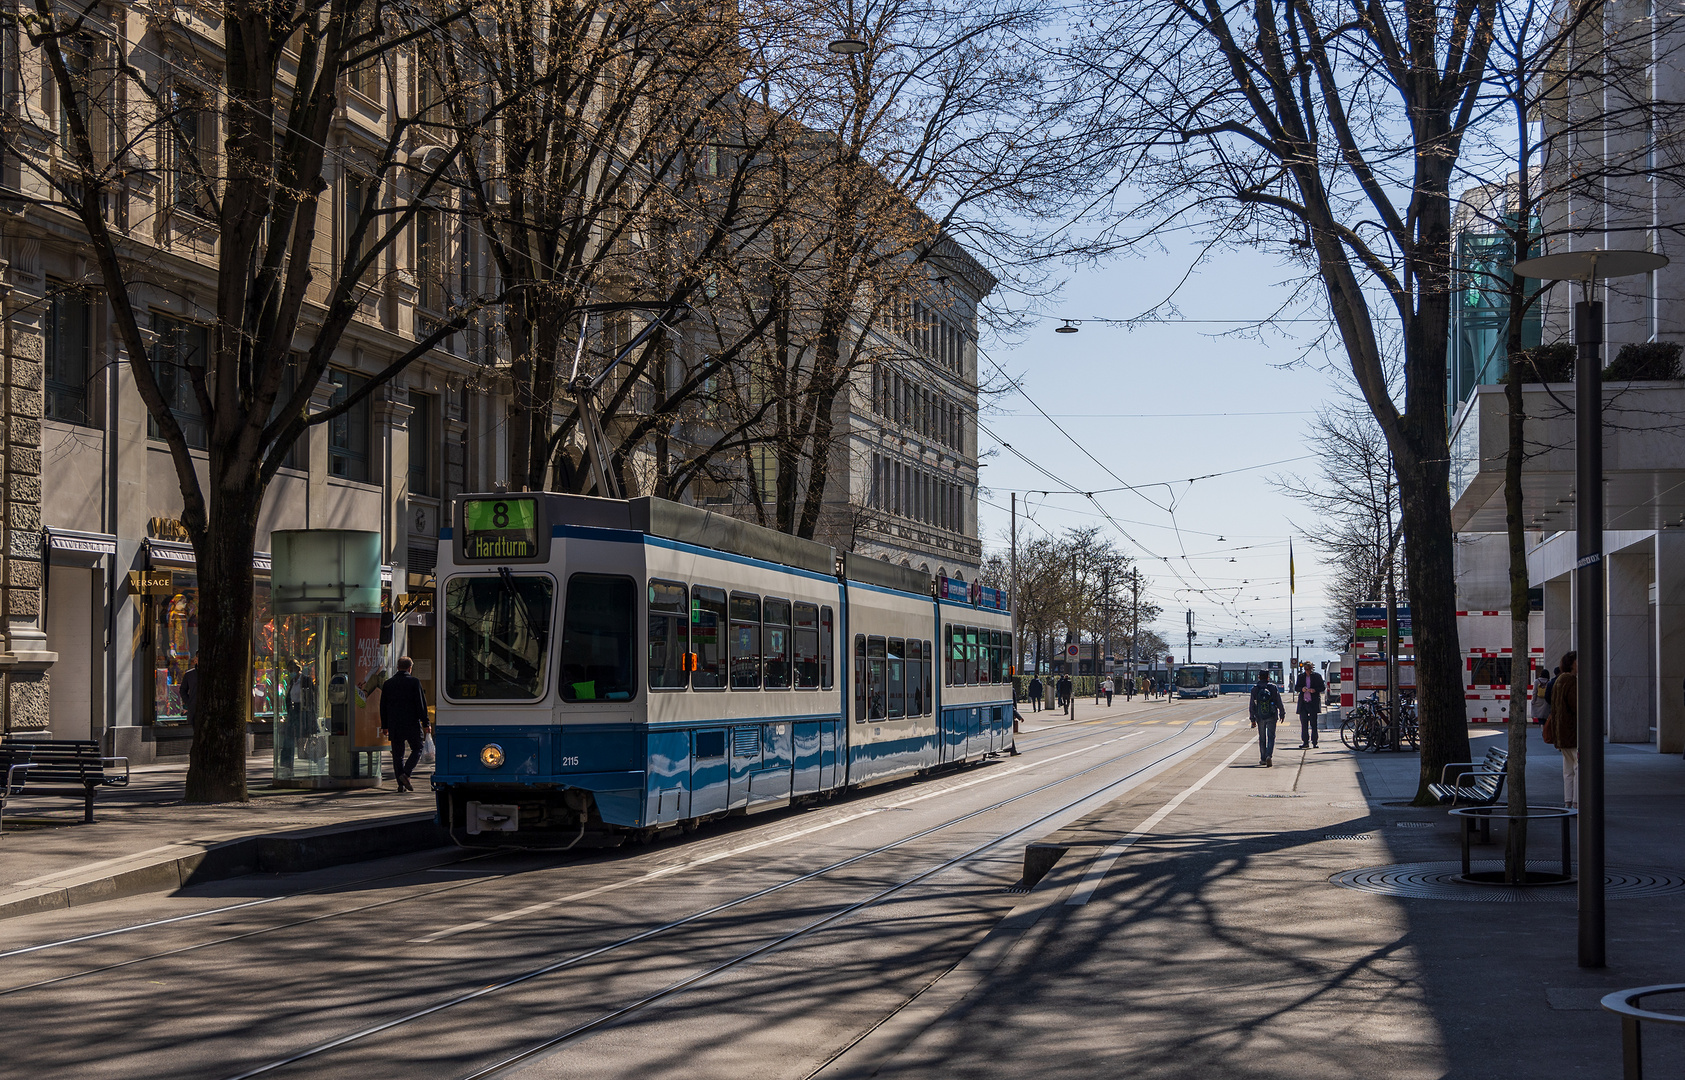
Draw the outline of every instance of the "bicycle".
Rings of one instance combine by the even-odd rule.
[[[1371,694],[1369,698],[1357,704],[1342,720],[1341,737],[1343,744],[1354,750],[1368,750],[1383,740],[1386,725],[1380,710],[1378,694]]]

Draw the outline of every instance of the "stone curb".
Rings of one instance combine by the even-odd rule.
[[[435,824],[431,811],[366,821],[336,824],[286,832],[252,835],[209,844],[183,843],[173,852],[136,856],[132,861],[110,864],[79,878],[74,870],[57,875],[37,887],[0,895],[0,921],[46,911],[67,909],[145,893],[164,892],[253,873],[297,873],[370,859],[424,850],[449,843],[447,832]]]

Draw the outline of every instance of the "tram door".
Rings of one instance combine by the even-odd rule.
[[[841,784],[843,780],[842,764],[838,734],[840,721],[828,720],[820,723],[820,790],[828,790]]]
[[[722,728],[694,731],[694,752],[692,760],[690,816],[697,817],[726,810],[728,805],[729,766],[726,754],[726,731]]]

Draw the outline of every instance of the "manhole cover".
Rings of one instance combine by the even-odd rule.
[[[1249,797],[1262,798],[1297,798],[1304,797],[1300,794],[1294,793],[1264,793],[1260,794],[1253,794]]]
[[[1369,840],[1374,839],[1373,834],[1361,833],[1356,834],[1324,834],[1322,839],[1326,841]]]
[[[1462,884],[1454,879],[1462,872],[1459,861],[1403,864],[1350,870],[1331,876],[1330,882],[1340,887],[1391,896],[1485,902],[1502,901],[1573,903],[1577,899],[1577,889],[1564,885],[1530,887]],[[1611,898],[1628,898],[1685,892],[1685,877],[1662,869],[1639,867],[1609,867],[1605,873],[1606,893]],[[1529,861],[1529,867],[1548,872],[1561,870],[1559,861]],[[1482,861],[1471,864],[1474,871],[1503,870],[1501,861]]]
[[[1405,821],[1395,823],[1396,827],[1403,828],[1410,828],[1419,829],[1428,828],[1430,829],[1435,827],[1434,823],[1430,822],[1423,822]]]

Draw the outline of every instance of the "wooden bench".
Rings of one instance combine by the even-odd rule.
[[[84,822],[94,822],[93,804],[94,794],[99,787],[126,786],[129,782],[128,759],[101,757],[99,744],[91,740],[34,740],[7,736],[0,744],[0,772],[5,776],[0,791],[0,825],[2,829],[5,803],[8,798],[23,795],[78,797],[84,799]],[[106,770],[108,764],[121,763],[122,771]]]
[[[1507,751],[1499,746],[1491,747],[1482,761],[1450,763],[1443,768],[1441,782],[1429,784],[1429,790],[1441,803],[1450,802],[1453,808],[1460,806],[1492,806],[1501,798],[1507,775]]]

